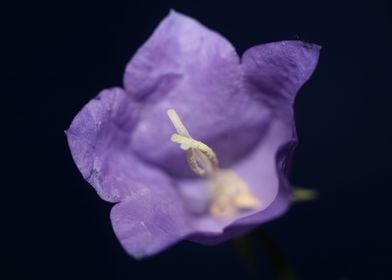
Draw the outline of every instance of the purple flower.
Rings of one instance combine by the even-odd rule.
[[[124,77],[124,88],[115,88],[104,90],[78,113],[67,132],[68,142],[74,159],[84,178],[94,187],[101,198],[115,204],[111,212],[111,219],[115,233],[122,245],[129,254],[137,258],[153,255],[181,240],[185,239],[205,244],[215,244],[247,231],[258,225],[281,215],[289,206],[291,199],[290,185],[287,178],[288,167],[292,153],[297,141],[293,113],[293,104],[297,91],[309,78],[316,66],[319,54],[319,46],[297,41],[287,41],[258,45],[247,50],[240,59],[233,47],[224,37],[208,29],[193,19],[172,11],[160,24],[148,41],[139,49],[127,66]]]

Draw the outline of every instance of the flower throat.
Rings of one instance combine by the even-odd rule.
[[[252,210],[257,209],[260,205],[259,201],[250,191],[246,183],[233,171],[229,169],[224,169],[220,168],[218,159],[214,151],[207,145],[200,141],[193,139],[174,109],[169,109],[167,112],[168,116],[175,128],[177,132],[171,136],[171,141],[180,145],[180,148],[186,152],[188,164],[191,170],[196,174],[208,180],[211,192],[211,200],[209,206],[209,212],[213,217],[220,218],[229,218],[234,216],[238,211],[245,210]]]

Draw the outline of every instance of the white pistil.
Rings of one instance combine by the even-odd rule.
[[[167,113],[178,134],[173,134],[170,139],[175,143],[180,144],[180,148],[186,151],[188,163],[193,172],[200,176],[206,176],[210,184],[211,188],[212,200],[209,209],[211,215],[215,217],[226,218],[232,217],[238,210],[248,210],[257,209],[260,205],[258,199],[250,192],[249,188],[246,184],[234,171],[225,169],[220,169],[218,163],[217,157],[214,151],[207,145],[200,141],[193,139],[174,109],[169,109]]]
[[[176,111],[173,109],[169,109],[167,112],[168,115],[178,134],[185,137],[191,138],[191,136],[186,128],[182,122]]]

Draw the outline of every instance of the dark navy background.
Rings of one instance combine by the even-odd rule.
[[[10,64],[2,67],[11,86],[2,89],[2,138],[6,141],[1,155],[7,167],[2,169],[3,185],[2,204],[5,208],[1,227],[5,249],[1,273],[8,273],[3,279],[270,279],[276,279],[263,245],[254,234],[253,248],[257,253],[258,274],[252,277],[231,242],[215,247],[206,247],[185,241],[153,258],[138,262],[127,256],[114,236],[109,219],[110,204],[102,201],[82,178],[73,162],[63,133],[77,112],[102,89],[121,85],[124,67],[135,51],[150,35],[159,22],[172,8],[191,16],[227,37],[241,54],[248,48],[256,44],[289,39],[299,39],[323,45],[318,67],[312,78],[302,89],[296,103],[296,115],[300,144],[296,152],[292,177],[293,184],[317,189],[321,195],[317,201],[294,205],[284,217],[267,224],[265,228],[274,238],[291,263],[299,279],[310,280],[392,279],[391,170],[392,140],[391,127],[391,72],[392,52],[391,5],[384,1],[128,1],[86,1],[16,2],[3,10],[7,19],[3,24],[2,45],[8,49],[2,53]]]

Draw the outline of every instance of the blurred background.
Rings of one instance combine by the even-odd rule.
[[[2,92],[3,134],[4,185],[2,234],[6,234],[3,267],[4,279],[299,279],[312,280],[391,279],[392,255],[392,214],[391,129],[391,70],[392,54],[391,5],[389,1],[201,1],[86,1],[16,2],[5,10],[3,40],[5,58],[7,62],[5,78],[11,85]],[[316,189],[320,194],[318,199],[310,202],[294,204],[286,215],[263,226],[263,234],[253,233],[250,238],[256,272],[249,267],[232,241],[212,248],[184,241],[155,257],[139,262],[126,255],[113,234],[109,218],[110,204],[102,201],[82,178],[71,157],[64,133],[79,110],[102,89],[121,85],[124,68],[127,62],[148,37],[170,8],[189,15],[228,38],[240,54],[253,45],[282,40],[297,39],[320,44],[322,48],[319,64],[312,78],[301,90],[296,103],[296,120],[300,142],[295,155],[291,180],[294,185]],[[295,272],[295,277],[279,275],[275,270],[277,247],[282,261]]]

